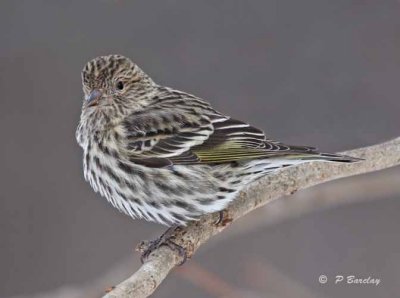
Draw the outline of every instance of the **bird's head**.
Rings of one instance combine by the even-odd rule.
[[[123,121],[126,116],[135,112],[139,112],[147,106],[151,104],[152,99],[157,90],[157,85],[135,64],[129,59],[120,55],[111,55],[107,56],[100,56],[88,62],[82,70],[82,80],[84,96],[81,116],[76,135],[78,143],[84,147],[89,137],[104,135],[103,132],[107,132],[108,128],[115,127]]]
[[[82,114],[86,116],[94,115],[98,116],[102,115],[113,120],[117,120],[127,114],[140,110],[147,105],[156,85],[140,68],[129,59],[120,55],[111,55],[107,56],[100,56],[88,62],[82,71],[82,80],[84,96]]]

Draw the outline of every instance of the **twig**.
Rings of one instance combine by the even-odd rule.
[[[350,164],[343,164],[323,162],[317,162],[302,164],[286,168],[274,174],[267,176],[252,184],[240,193],[238,197],[226,210],[223,225],[215,225],[218,215],[214,214],[203,216],[200,221],[194,222],[183,228],[176,231],[174,235],[174,242],[185,248],[189,257],[193,255],[199,247],[214,235],[221,232],[233,221],[243,216],[253,210],[273,200],[311,186],[336,179],[379,170],[395,166],[400,164],[400,137],[381,144],[340,153],[362,158],[366,161]],[[102,298],[144,298],[152,294],[173,268],[181,262],[181,257],[174,251],[165,246],[163,246],[151,253],[145,264],[129,278],[118,285]]]

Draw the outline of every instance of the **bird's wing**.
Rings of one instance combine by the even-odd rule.
[[[193,162],[197,159],[196,155],[190,154],[190,149],[205,142],[213,133],[214,130],[212,122],[216,119],[222,119],[226,118],[214,110],[204,101],[198,100],[193,97],[182,98],[180,94],[173,94],[168,97],[164,96],[161,102],[143,111],[129,115],[123,122],[122,125],[126,138],[125,145],[129,158],[134,162],[156,167],[168,165],[173,163],[172,158],[185,156]]]
[[[213,134],[203,143],[192,148],[191,151],[198,157],[201,162],[212,163],[220,163],[251,159],[285,156],[297,155],[315,153],[315,148],[302,146],[290,146],[282,143],[267,139],[263,131],[248,124],[241,121],[230,118],[213,124],[214,130]]]
[[[271,140],[267,140],[263,131],[243,122],[232,119],[217,112],[211,108],[209,104],[197,98],[191,97],[184,98],[180,95],[168,101],[164,100],[161,104],[145,111],[128,116],[123,123],[126,136],[126,147],[130,159],[137,163],[153,167],[160,167],[175,164],[195,164],[224,163],[236,161],[270,157],[317,154],[312,147],[289,146]]]

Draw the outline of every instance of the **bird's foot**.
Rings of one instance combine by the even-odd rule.
[[[218,211],[218,217],[216,221],[215,220],[215,225],[217,226],[221,224],[223,222],[224,216],[224,211],[222,210],[220,211]]]
[[[233,221],[233,219],[229,217],[228,213],[224,210],[222,210],[218,212],[218,217],[215,223],[213,223],[217,226],[226,226]]]
[[[179,264],[179,266],[184,264],[188,258],[187,255],[186,249],[172,241],[173,235],[175,231],[180,227],[178,226],[172,226],[165,231],[161,236],[154,240],[143,242],[138,247],[144,247],[144,249],[138,249],[142,251],[141,258],[141,262],[144,263],[151,253],[160,247],[164,245],[169,247],[172,251],[177,251],[182,260]]]

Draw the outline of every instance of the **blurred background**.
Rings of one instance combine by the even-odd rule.
[[[193,93],[210,101],[219,110],[265,129],[270,137],[292,144],[315,145],[325,151],[338,151],[374,144],[399,135],[400,117],[400,2],[368,0],[258,0],[190,1],[186,0],[141,1],[0,1],[0,134],[2,138],[0,149],[0,297],[27,298],[36,297],[67,298],[100,297],[104,289],[121,281],[141,265],[134,248],[142,239],[152,239],[164,230],[162,226],[142,221],[134,221],[116,211],[83,181],[81,153],[74,136],[80,112],[82,98],[80,72],[86,61],[99,55],[118,53],[130,57],[159,83]],[[244,218],[201,248],[192,260],[171,274],[153,296],[157,298],[184,297],[270,297],[274,298],[293,297],[399,297],[400,263],[400,185],[400,169],[393,169],[329,183],[274,202]],[[335,275],[380,278],[380,285],[334,285]],[[329,278],[327,284],[319,284],[318,277],[323,274]]]

